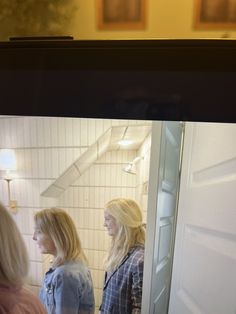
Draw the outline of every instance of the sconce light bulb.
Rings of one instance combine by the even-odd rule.
[[[10,172],[8,171],[12,170],[16,170],[16,161],[15,154],[14,150],[10,149],[1,149],[0,152],[0,169],[3,170]]]

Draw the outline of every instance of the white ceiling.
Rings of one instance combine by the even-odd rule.
[[[115,150],[122,149],[133,150],[138,149],[148,134],[150,133],[151,129],[151,124],[149,125],[137,125],[133,126],[117,127],[113,127],[111,133],[111,137],[109,146],[109,150]],[[131,144],[127,146],[122,146],[118,144],[119,141],[124,139],[125,140],[132,140],[132,144]]]
[[[138,149],[150,132],[152,127],[151,123],[144,122],[146,123],[142,125],[116,126],[109,129],[80,156],[79,156],[77,160],[66,169],[46,190],[41,193],[42,196],[49,197],[58,197],[62,193],[80,176],[108,150],[119,150],[123,149],[134,150]],[[119,141],[124,139],[128,140],[132,140],[132,144],[128,146],[122,146],[118,144]]]

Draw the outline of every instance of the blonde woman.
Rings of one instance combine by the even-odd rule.
[[[46,309],[49,314],[89,314],[94,313],[94,297],[92,281],[90,272],[86,264],[86,258],[81,246],[80,240],[76,230],[75,224],[69,215],[61,209],[55,208],[44,209],[36,213],[34,217],[35,227],[33,238],[36,242],[41,253],[44,254],[51,254],[54,258],[52,266],[45,275],[44,281],[40,293],[40,298]]]
[[[100,313],[106,314],[115,313],[120,314],[141,313],[142,288],[143,278],[144,252],[145,233],[142,221],[142,214],[140,208],[136,202],[130,199],[119,198],[111,201],[105,206],[104,219],[104,225],[112,239],[111,246],[105,261],[105,269],[106,271],[103,292],[102,303],[100,307]]]
[[[37,297],[23,287],[26,277],[28,273],[29,265],[28,257],[25,245],[22,237],[13,219],[7,209],[0,203],[0,314],[47,314]]]

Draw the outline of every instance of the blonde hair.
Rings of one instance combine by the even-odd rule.
[[[104,264],[106,271],[112,271],[116,269],[130,250],[130,249],[136,245],[144,245],[145,241],[145,232],[142,221],[142,214],[141,210],[139,206],[135,201],[130,199],[119,198],[112,200],[106,204],[105,209],[107,213],[114,217],[118,226],[118,233],[112,237],[112,243]]]
[[[56,267],[65,263],[69,261],[81,260],[84,262],[88,262],[82,248],[80,239],[76,229],[76,227],[71,217],[64,210],[57,208],[51,208],[49,209],[44,209],[38,212],[34,215],[34,219],[37,230],[41,232],[50,238],[53,242],[56,248],[56,255],[52,266]]]
[[[29,261],[27,252],[25,244],[21,234],[15,222],[6,208],[0,203],[0,283],[9,286],[22,286],[28,273],[29,265]]]

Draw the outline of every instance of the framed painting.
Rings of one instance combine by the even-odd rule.
[[[208,29],[206,30],[215,29],[236,29],[236,0],[195,0],[195,28],[200,29]]]
[[[104,30],[132,30],[145,29],[145,24],[146,0],[97,0],[97,14],[98,28]]]

